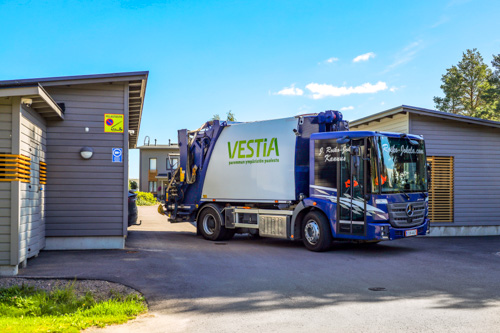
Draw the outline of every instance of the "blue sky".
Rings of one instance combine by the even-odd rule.
[[[0,33],[2,40],[0,51],[0,80],[40,77],[107,73],[146,70],[150,72],[139,139],[141,145],[147,135],[161,143],[177,140],[177,129],[185,128],[194,129],[217,113],[223,116],[231,109],[239,122],[283,117],[331,109],[342,110],[346,119],[352,120],[403,104],[433,108],[432,96],[441,95],[440,80],[446,69],[457,63],[467,48],[477,48],[489,65],[493,54],[500,54],[500,2],[455,0],[439,1],[149,1],[0,1]],[[130,158],[130,178],[138,178],[138,151],[134,150]]]

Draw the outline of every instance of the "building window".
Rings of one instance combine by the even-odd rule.
[[[178,167],[179,162],[179,158],[177,157],[171,157],[169,156],[166,161],[167,169],[177,169]]]
[[[454,194],[453,190],[454,186],[454,160],[452,156],[428,156],[427,159],[431,167],[431,181],[429,185],[429,218],[431,222],[453,222],[454,216]]]
[[[148,191],[151,192],[156,192],[157,190],[157,182],[155,181],[149,181],[148,184]]]
[[[150,158],[149,161],[149,170],[150,172],[155,171],[157,170],[157,166],[156,165],[157,159],[155,158]]]

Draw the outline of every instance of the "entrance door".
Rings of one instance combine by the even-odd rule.
[[[364,157],[366,157],[365,140],[353,140],[349,143],[341,144],[339,148],[345,158],[340,159],[339,163],[337,181],[338,179],[337,187],[338,191],[337,200],[337,229],[337,233],[344,234],[364,235],[366,230],[365,219],[366,202],[364,197],[365,193],[364,174]],[[353,151],[357,146],[358,154],[353,154]],[[358,165],[356,172],[355,166],[356,162]]]

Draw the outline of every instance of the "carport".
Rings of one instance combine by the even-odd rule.
[[[25,265],[28,258],[35,256],[43,249],[104,249],[123,248],[127,230],[128,149],[136,147],[146,87],[148,72],[121,73],[0,81],[0,275],[17,275],[19,265]]]

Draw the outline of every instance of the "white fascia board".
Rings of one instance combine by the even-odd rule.
[[[6,88],[0,89],[0,97],[5,97],[22,96],[39,95],[39,93],[38,86],[33,86],[31,87],[26,87],[10,88]]]
[[[57,115],[62,119],[64,119],[64,114],[63,114],[61,109],[59,106],[45,90],[40,86],[38,86],[38,94],[45,102],[48,106],[52,108]]]

